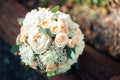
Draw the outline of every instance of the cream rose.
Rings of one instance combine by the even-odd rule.
[[[58,68],[56,72],[57,74],[66,72],[67,70],[71,69],[70,63],[69,65],[66,61],[66,63],[60,64],[58,64]]]
[[[24,43],[26,43],[28,36],[28,31],[23,27],[21,27],[20,33],[17,37],[16,42],[18,45]]]
[[[68,47],[72,48],[76,46],[74,45],[79,45],[80,41],[80,37],[82,34],[79,28],[77,28],[76,33],[76,35],[71,38],[73,39],[69,39],[68,44],[67,43]]]
[[[75,43],[75,45],[77,45],[78,46],[80,42],[80,36],[82,36],[82,34],[79,28],[77,28],[76,33],[76,35],[72,38]]]
[[[67,21],[66,23],[65,19],[62,18],[58,18],[58,22],[61,28],[60,31],[61,32],[68,34],[69,33]]]
[[[31,68],[36,69],[37,69],[37,63],[34,61],[32,61],[29,65]]]
[[[75,43],[73,39],[69,39],[67,46],[71,48],[73,48],[75,45]]]
[[[75,36],[71,39],[74,41],[74,45],[79,45],[80,40],[80,36],[76,36],[78,35]]]
[[[84,49],[85,45],[84,40],[83,42],[84,37],[82,33],[80,37],[79,35],[79,43],[75,48],[76,53],[71,53],[72,60],[71,58],[70,60],[69,58],[68,63],[71,65],[77,62],[77,58],[78,60],[79,55],[81,55]]]
[[[56,33],[60,32],[61,27],[59,26],[58,22],[54,21],[53,20],[52,26],[51,24],[50,31],[54,34],[58,34]]]
[[[52,21],[50,20],[52,19],[46,19],[42,21],[41,21],[39,26],[43,28],[49,28]]]
[[[36,30],[32,30],[28,36],[28,42],[34,51],[38,54],[42,53],[43,52],[48,48],[51,43],[51,38],[47,35],[43,33],[38,32],[38,29],[34,29]]]
[[[65,47],[68,41],[68,37],[66,33],[58,33],[55,38],[55,44],[59,47]]]
[[[81,36],[82,34],[82,33],[79,28],[77,28],[76,33],[77,36]]]
[[[51,71],[55,71],[57,68],[58,67],[54,64],[49,64],[47,65],[46,66],[46,70],[47,72]]]
[[[84,35],[82,33],[80,37],[79,36],[79,41],[80,41],[78,45],[77,47],[76,45],[76,54],[77,54],[81,55],[84,49],[85,45],[84,39]]]

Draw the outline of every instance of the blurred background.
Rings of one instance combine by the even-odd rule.
[[[106,55],[111,57],[117,57],[115,58],[113,59],[120,59],[118,57],[120,53],[120,26],[119,28],[120,22],[120,1],[118,0],[16,0],[21,4],[28,10],[30,10],[39,7],[47,7],[52,8],[57,5],[60,5],[60,10],[71,15],[72,19],[79,24],[80,24],[80,27],[85,35],[85,39],[86,43],[90,45],[96,49],[101,52],[106,52]]]
[[[83,64],[81,65],[84,65],[84,61],[89,62],[89,61],[88,57],[89,57],[91,61],[91,64],[85,64],[93,68],[93,64],[99,64],[99,61],[97,62],[97,55],[100,60],[101,63],[105,61],[102,61],[102,58],[107,61],[105,63],[110,62],[110,65],[115,65],[112,63],[114,63],[118,66],[114,66],[116,72],[112,71],[112,68],[110,72],[116,73],[115,74],[119,77],[108,78],[111,76],[106,75],[100,76],[96,76],[94,72],[92,75],[87,74],[91,77],[91,79],[85,78],[83,78],[78,76],[76,76],[80,78],[74,79],[75,78],[68,79],[68,78],[64,80],[113,80],[120,80],[120,5],[120,0],[9,0],[3,1],[5,0],[0,0],[0,50],[0,80],[45,80],[45,78],[36,71],[31,69],[31,68],[24,66],[22,64],[18,55],[16,54],[12,54],[10,51],[11,47],[16,44],[15,43],[16,36],[18,35],[20,27],[17,23],[17,19],[20,18],[24,18],[26,13],[31,10],[40,7],[47,7],[52,8],[59,4],[60,8],[60,11],[70,14],[73,21],[77,22],[80,26],[80,28],[84,34],[85,38],[86,45],[87,45],[91,48],[87,48],[84,50],[88,51],[84,56],[83,54]],[[98,52],[98,54],[92,53],[91,50],[92,48],[93,50]],[[94,57],[86,54],[89,54],[89,52],[93,54],[91,55],[96,55],[96,56]],[[92,63],[93,59],[95,58],[96,62]],[[106,73],[98,73],[100,74],[104,74]],[[53,79],[56,80],[61,80],[57,78],[58,79]],[[110,69],[111,67],[106,66]],[[104,66],[103,68],[103,72],[104,72]],[[98,70],[100,69],[102,68],[98,68]],[[90,50],[86,50],[89,49],[90,49]],[[104,57],[101,56],[106,56]]]

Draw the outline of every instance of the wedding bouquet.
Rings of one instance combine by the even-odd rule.
[[[69,14],[66,14],[57,10],[58,7],[56,7],[51,10],[47,8],[43,8],[35,9],[30,12],[28,12],[23,20],[21,20],[21,26],[20,33],[17,37],[16,41],[16,45],[18,45],[19,49],[19,54],[22,61],[23,62],[27,65],[36,70],[38,70],[39,69],[41,73],[47,73],[47,76],[52,76],[58,74],[63,73],[71,69],[71,65],[77,63],[78,56],[82,54],[85,45],[83,40],[84,38],[83,34],[82,34],[78,24],[72,21],[72,20]]]

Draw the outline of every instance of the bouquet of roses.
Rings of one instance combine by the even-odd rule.
[[[84,40],[83,42],[84,37],[79,28],[79,25],[71,20],[71,18],[69,14],[66,14],[57,10],[58,8],[58,6],[51,10],[47,8],[43,8],[35,9],[30,12],[28,12],[24,19],[19,19],[19,23],[21,20],[21,25],[20,33],[17,37],[16,41],[16,45],[18,45],[19,49],[19,54],[22,61],[23,63],[24,61],[25,65],[29,65],[32,68],[37,70],[39,68],[41,73],[47,73],[47,76],[52,76],[61,73],[63,73],[69,70],[73,64],[77,63],[78,56],[82,54],[84,47]]]

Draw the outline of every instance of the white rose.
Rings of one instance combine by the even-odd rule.
[[[34,10],[30,11],[32,12],[27,13],[24,20],[23,21],[23,26],[28,30],[32,28],[34,25],[36,27],[39,23],[40,19],[39,21],[40,18],[37,10],[36,9]]]
[[[33,57],[34,54],[32,50],[28,44],[25,44],[21,46],[20,45],[19,52],[20,50],[19,55],[22,57],[20,57],[23,62],[27,65],[29,65],[33,62],[34,56]]]
[[[23,21],[23,26],[28,30],[32,28],[32,27],[36,27],[41,24],[39,23],[43,21],[43,20],[52,19],[53,13],[47,9],[42,9],[38,8],[40,9],[38,10],[35,9],[30,12],[27,13],[24,20]]]
[[[40,17],[41,20],[47,19],[51,19],[53,17],[54,13],[53,13],[48,9],[39,8],[38,13]]]
[[[48,48],[51,43],[51,38],[47,35],[43,33],[38,32],[38,29],[35,29],[31,30],[30,34],[28,36],[28,42],[34,51],[38,54],[42,53],[43,52]]]
[[[68,38],[66,33],[58,33],[55,38],[55,44],[59,47],[65,47],[68,41]]]
[[[54,34],[58,34],[56,33],[60,32],[61,28],[57,22],[56,21],[53,21],[52,25],[51,23],[50,31]]]

